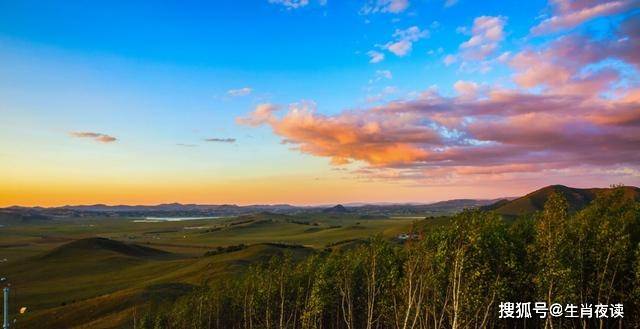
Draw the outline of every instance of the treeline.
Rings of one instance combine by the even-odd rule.
[[[490,212],[466,211],[454,217],[448,225],[421,232],[422,240],[399,245],[377,238],[352,249],[320,253],[296,262],[290,257],[275,258],[265,264],[255,265],[243,275],[233,279],[208,285],[175,303],[153,307],[135,323],[137,328],[342,328],[350,329],[399,328],[640,328],[640,205],[626,198],[621,188],[599,196],[589,207],[572,215],[566,200],[556,193],[550,197],[541,213],[531,217],[506,220]],[[500,302],[539,302],[567,304],[624,304],[623,319],[549,317],[542,319],[535,313],[528,319],[500,319],[499,308]]]
[[[220,246],[213,250],[207,251],[204,256],[213,256],[221,254],[229,253],[238,251],[242,250],[246,248],[246,244],[240,244],[238,245],[233,245],[225,247],[221,246]]]

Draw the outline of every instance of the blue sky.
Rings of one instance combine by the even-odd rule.
[[[526,48],[542,47],[570,33],[581,33],[596,39],[610,39],[619,23],[638,12],[633,0],[622,10],[612,11],[570,27],[541,35],[532,35],[531,29],[549,17],[566,14],[546,1],[399,1],[313,1],[297,8],[288,1],[177,1],[173,2],[139,1],[106,2],[64,1],[0,1],[0,127],[0,152],[13,187],[4,191],[5,202],[20,203],[20,193],[34,184],[36,177],[57,182],[61,188],[30,202],[45,202],[50,195],[73,189],[95,190],[90,180],[121,181],[123,189],[139,190],[162,177],[186,187],[194,181],[260,180],[269,181],[296,176],[294,184],[322,179],[337,183],[351,179],[328,163],[337,155],[282,132],[272,123],[255,127],[238,124],[238,118],[250,116],[259,104],[274,104],[286,109],[310,101],[316,114],[339,121],[349,111],[364,111],[400,100],[412,100],[428,90],[436,90],[441,97],[459,97],[464,84],[455,89],[456,82],[473,82],[474,93],[489,88],[519,88],[507,59]],[[464,43],[474,36],[473,27],[478,17],[493,17],[500,27],[500,35],[490,53],[481,59],[463,60]],[[387,198],[351,192],[334,198],[311,197],[298,201],[309,203],[347,199],[355,201]],[[349,172],[378,165],[368,157],[347,156]],[[115,137],[117,143],[93,143],[76,132],[90,132]],[[389,45],[410,38],[411,49],[394,54]],[[168,191],[159,198],[133,200],[151,202],[181,199]],[[401,184],[401,198],[411,198],[414,182]],[[384,60],[373,64],[369,55],[373,51],[384,55]],[[183,200],[208,201],[206,190],[196,197]],[[69,202],[90,202],[69,192]],[[279,200],[254,198],[245,201],[287,201],[285,193]],[[445,64],[447,54],[458,58],[454,63]],[[389,10],[389,5],[399,2],[402,10]],[[446,195],[461,194],[461,189],[448,189]],[[434,194],[409,200],[438,199]],[[64,177],[77,176],[66,188]],[[543,182],[537,180],[513,193]],[[539,94],[543,85],[528,90]],[[242,198],[233,196],[230,201],[244,202]],[[205,142],[209,138],[228,142]],[[387,166],[397,171],[398,163]],[[420,32],[410,36],[409,29]]]
[[[364,4],[360,1],[333,2],[323,6],[313,3],[303,8],[291,9],[264,1],[251,1],[238,5],[236,1],[168,2],[159,5],[155,2],[120,2],[88,5],[81,1],[55,2],[44,5],[38,1],[3,2],[0,14],[0,40],[3,50],[3,82],[29,95],[6,98],[33,102],[33,92],[57,94],[73,89],[95,94],[91,98],[102,96],[124,103],[115,106],[136,107],[131,114],[150,115],[139,107],[167,108],[169,122],[177,111],[194,116],[192,123],[185,122],[184,127],[204,129],[200,115],[212,115],[209,109],[219,113],[221,120],[232,119],[215,128],[236,130],[229,125],[237,113],[251,111],[251,105],[261,101],[283,103],[314,99],[320,111],[335,113],[347,108],[366,106],[367,95],[378,93],[387,86],[394,86],[404,93],[422,90],[434,85],[449,93],[455,80],[477,76],[473,73],[456,72],[444,66],[442,56],[455,51],[468,36],[454,31],[459,27],[470,27],[474,17],[482,15],[509,15],[510,34],[527,34],[530,17],[518,17],[525,12],[543,12],[546,4],[531,2],[529,11],[520,5],[488,4],[458,4],[446,8],[442,2],[428,1],[414,3],[401,15],[383,13],[364,15],[360,12]],[[367,52],[391,40],[393,31],[412,26],[429,30],[429,37],[415,44],[411,54],[401,58],[388,54],[384,62],[372,66],[368,61]],[[47,102],[57,102],[56,115],[65,107],[74,108],[79,100],[53,96],[58,99],[45,98]],[[248,86],[253,90],[251,97],[229,100],[226,91]],[[379,70],[393,71],[393,81],[381,81],[370,86],[369,82]],[[105,110],[100,120],[114,121],[111,110]]]

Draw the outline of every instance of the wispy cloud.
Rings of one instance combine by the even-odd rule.
[[[71,136],[75,138],[83,138],[92,139],[95,141],[102,143],[109,143],[116,142],[117,138],[106,134],[93,132],[70,132],[70,136]]]
[[[242,87],[244,88],[232,89],[227,91],[227,95],[231,96],[232,97],[237,97],[246,96],[252,93],[252,88],[248,87]]]
[[[203,140],[206,142],[210,142],[227,143],[235,143],[237,139],[233,138],[207,138]]]
[[[369,80],[369,84],[373,84],[380,81],[385,80],[390,80],[394,77],[393,76],[392,72],[389,70],[376,70],[375,72],[375,76]]]
[[[405,56],[410,53],[413,47],[413,43],[421,39],[426,38],[430,35],[428,30],[422,30],[416,26],[412,26],[404,30],[398,29],[394,32],[393,36],[395,40],[388,43],[382,46],[387,50],[397,56],[401,57]]]
[[[374,50],[370,50],[372,51],[368,51],[367,54],[370,58],[370,63],[378,63],[384,60],[385,56],[384,53],[379,52]]]
[[[449,7],[453,6],[458,3],[458,0],[445,0],[444,5],[444,7]]]
[[[455,55],[447,54],[443,59],[443,63],[447,66],[449,66],[457,61],[457,59]]]
[[[310,4],[310,0],[268,0],[269,3],[281,5],[287,9],[296,9],[304,7]],[[327,4],[327,0],[318,0],[317,2],[319,5],[323,6]]]
[[[553,16],[544,20],[539,24],[535,26],[531,29],[532,34],[537,35],[545,34],[575,27],[587,21],[600,17],[617,14],[625,11],[635,6],[639,6],[640,2],[636,0],[593,1],[585,0],[550,0],[553,7]]]
[[[375,103],[383,100],[387,97],[395,94],[398,92],[398,88],[394,86],[386,86],[378,93],[377,94],[369,95],[366,98],[366,102],[369,103]]]
[[[408,0],[370,0],[361,8],[360,13],[364,15],[372,14],[377,13],[395,13],[395,14],[403,12],[408,8],[410,4]]]

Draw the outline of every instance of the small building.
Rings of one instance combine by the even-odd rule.
[[[415,233],[403,233],[405,232],[401,233],[397,236],[397,239],[402,241],[411,240],[419,240],[421,236]]]

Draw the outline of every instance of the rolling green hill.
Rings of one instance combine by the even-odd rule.
[[[571,211],[578,211],[582,209],[595,199],[598,193],[607,193],[612,190],[609,188],[589,188],[587,189],[573,188],[562,185],[551,185],[532,192],[524,196],[510,201],[505,199],[481,208],[485,210],[492,210],[504,216],[516,216],[530,214],[543,210],[544,204],[552,193],[559,193],[567,199]],[[640,188],[629,186],[623,187],[625,195],[628,199],[640,200]]]

